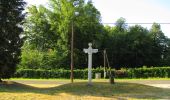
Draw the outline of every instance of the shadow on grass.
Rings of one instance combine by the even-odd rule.
[[[110,98],[115,97],[124,97],[140,99],[170,99],[170,89],[166,89],[158,88],[150,86],[132,83],[127,83],[119,82],[111,85],[111,84],[104,82],[97,82],[93,83],[93,86],[87,86],[87,83],[83,82],[79,82],[71,84],[71,83],[58,86],[50,88],[40,88],[34,87],[27,85],[19,83],[13,82],[9,82],[11,83],[6,83],[0,84],[0,92],[15,93],[36,93],[50,95],[56,95],[62,93],[66,93],[77,96],[87,96],[106,97]]]

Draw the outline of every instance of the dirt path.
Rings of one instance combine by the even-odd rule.
[[[62,84],[60,85],[68,83],[70,83],[66,81],[66,82],[59,81],[51,80],[11,80],[18,83],[27,84],[45,84],[43,85],[48,84],[46,85],[55,84]]]
[[[147,85],[156,87],[165,88],[170,88],[170,80],[124,80],[126,81],[122,80],[121,82],[135,83]]]
[[[121,80],[117,81],[118,82],[123,82],[134,83],[147,85],[152,86],[164,88],[170,88],[170,80]],[[33,84],[37,85],[35,84],[39,85],[37,84],[44,85],[52,85],[50,84],[56,85],[60,85],[70,83],[69,79],[68,81],[64,81],[60,80],[62,81],[56,80],[10,80],[16,82],[23,84]],[[116,82],[116,80],[114,81]]]

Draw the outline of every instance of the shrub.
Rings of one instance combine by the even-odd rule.
[[[20,64],[18,66],[19,69],[45,69],[43,70],[57,69],[61,68],[61,65],[63,65],[62,62],[65,58],[62,58],[57,51],[53,50],[45,51],[41,51],[30,49],[29,49],[25,47],[22,51],[22,54],[21,59],[22,57]]]
[[[139,68],[118,70],[112,70],[112,74],[113,73],[115,78],[170,78],[170,67],[154,67],[152,68]],[[45,79],[52,78],[64,78],[69,79],[70,77],[70,70],[66,70],[62,69],[52,70],[32,69],[18,69],[14,76],[14,77],[21,78],[47,78]],[[88,75],[88,69],[77,69],[75,70],[74,71],[74,78],[79,79],[87,79]],[[95,78],[95,73],[101,73],[102,77],[103,77],[104,72],[102,68],[98,68],[96,69],[92,69],[92,77]],[[107,73],[109,73],[108,71]]]

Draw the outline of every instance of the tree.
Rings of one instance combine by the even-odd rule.
[[[153,24],[150,30],[150,34],[154,41],[158,43],[163,42],[163,41],[165,38],[165,36],[161,29],[161,25],[157,23],[153,23]]]
[[[94,6],[90,0],[86,5],[84,2],[84,6],[81,7],[77,9],[79,12],[79,16],[77,16],[74,23],[75,31],[74,30],[75,36],[75,56],[75,65],[81,68],[82,66],[86,67],[87,65],[86,55],[83,51],[82,49],[86,47],[88,47],[88,45],[86,45],[90,42],[93,43],[93,47],[95,48],[102,49],[103,42],[102,44],[102,42],[104,37],[103,26],[100,22],[101,21],[101,17],[100,13]],[[94,66],[100,66],[101,64],[101,62],[98,62],[102,56],[97,54],[92,58],[94,58],[93,61],[97,63],[94,63]]]
[[[170,66],[170,39],[168,37],[166,44],[167,42],[166,47],[164,53],[164,60],[163,58],[164,61],[163,63],[165,67],[166,64],[166,66]]]
[[[122,18],[118,19],[116,26],[112,27],[106,26],[105,29],[106,30],[105,33],[106,33],[104,41],[105,47],[103,48],[107,48],[107,51],[110,62],[110,65],[116,67],[114,68],[119,69],[122,67],[140,67],[145,65],[148,66],[157,66],[161,64],[161,54],[163,54],[162,51],[164,49],[160,49],[163,47],[162,44],[166,45],[166,47],[168,47],[167,41],[166,43],[165,40],[167,39],[161,38],[153,38],[150,31],[143,27],[139,25],[137,25],[129,27],[122,27],[124,26],[128,26],[125,24],[125,20],[121,20],[121,19]],[[168,51],[168,48],[166,48],[166,52],[164,52],[164,55],[167,55]],[[168,56],[165,56],[166,59],[168,59]],[[164,36],[160,36],[158,37],[162,37]]]
[[[0,34],[1,32],[0,37],[0,80],[6,78],[10,78],[14,73],[16,69],[16,66],[19,62],[20,61],[21,47],[23,43],[22,33],[23,31],[22,26],[22,22],[25,16],[22,11],[24,10],[25,2],[22,0],[1,0],[0,3]]]
[[[127,24],[125,23],[126,21],[126,19],[122,17],[120,18],[116,21],[115,31],[118,32],[124,32],[127,28]]]
[[[163,62],[165,61],[163,61],[165,56],[166,56],[166,52],[165,54],[168,44],[168,40],[166,36],[164,34],[161,29],[161,25],[157,23],[153,23],[153,24],[150,30],[150,37],[152,38],[153,42],[153,47],[155,48],[153,52],[156,53],[154,54],[158,56],[156,58],[160,60],[156,62],[159,62],[159,65],[164,65],[160,63]]]
[[[28,15],[25,21],[24,27],[26,38],[27,36],[27,42],[29,42],[34,50],[35,49],[42,51],[47,51],[49,49],[54,49],[56,47],[57,41],[59,37],[58,32],[58,23],[54,23],[54,20],[57,20],[58,16],[56,15],[54,18],[54,14],[50,13],[52,12],[50,11],[43,6],[41,4],[39,7],[33,6],[29,7],[28,10]],[[53,19],[50,18],[52,17]]]
[[[110,65],[114,67],[115,68],[119,69],[120,67],[124,65],[125,59],[127,57],[123,57],[126,56],[128,51],[127,50],[128,45],[129,45],[127,40],[126,37],[127,32],[126,29],[127,31],[127,26],[125,22],[125,19],[123,18],[119,18],[116,22],[116,26],[112,27],[106,26],[105,29],[106,30],[105,33],[106,34],[105,37],[104,41],[105,45],[104,48],[108,49],[107,50],[108,56],[110,61]]]
[[[131,63],[130,66],[133,67],[140,67],[145,65],[148,66],[154,66],[158,64],[159,62],[159,57],[155,54],[154,50],[155,52],[155,47],[153,47],[153,42],[151,38],[149,36],[149,31],[145,28],[143,28],[143,27],[139,25],[136,25],[131,27],[130,26],[128,34],[126,35],[128,35],[128,39],[130,39],[131,43],[130,41],[131,46],[130,44],[128,51],[130,51],[129,60],[127,60]]]
[[[103,25],[99,22],[101,21],[100,16],[101,18],[100,13],[93,5],[90,1],[86,3],[82,0],[49,0],[50,4],[49,5],[50,9],[46,8],[43,6],[38,6],[40,7],[33,6],[29,8],[28,9],[28,15],[26,19],[26,23],[24,26],[25,31],[27,36],[27,40],[33,49],[37,49],[45,52],[49,50],[47,49],[52,49],[56,51],[56,57],[60,57],[63,65],[59,65],[62,66],[69,66],[70,58],[70,44],[72,29],[72,24],[74,28],[74,55],[76,68],[78,66],[82,68],[82,66],[86,66],[86,62],[87,63],[85,58],[86,56],[83,52],[83,48],[88,46],[88,42],[93,42],[94,46],[98,46],[98,48],[100,48],[102,44],[101,40],[103,36],[103,31],[102,33]],[[75,12],[79,12],[78,16],[75,15]],[[55,62],[58,63],[60,62]]]

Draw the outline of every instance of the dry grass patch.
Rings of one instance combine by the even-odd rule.
[[[93,86],[87,86],[87,82],[76,82],[72,84],[70,83],[61,85],[55,84],[49,84],[45,85],[39,84],[33,84],[27,85],[19,83],[13,82],[5,82],[7,83],[0,84],[0,100],[78,100],[104,100],[123,99],[121,100],[128,99],[170,99],[170,89],[165,89],[149,86],[138,84],[132,83],[118,82],[112,85],[106,82],[95,82],[94,81]]]

